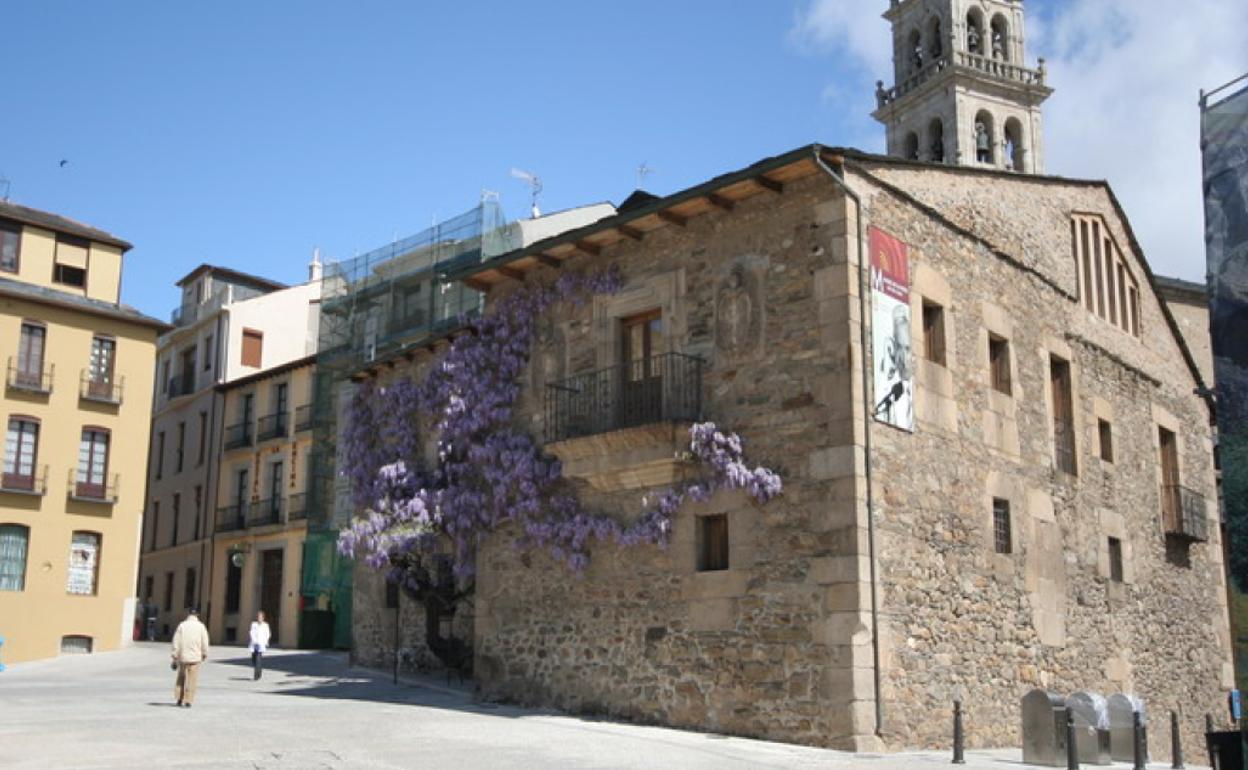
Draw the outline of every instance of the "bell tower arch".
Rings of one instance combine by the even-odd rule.
[[[888,155],[909,159],[1044,174],[1044,160],[1041,105],[1053,92],[1046,84],[1043,58],[1036,68],[1027,68],[1023,0],[891,0],[884,17],[892,26],[894,74],[891,88],[877,81],[877,109],[872,115],[886,127]]]

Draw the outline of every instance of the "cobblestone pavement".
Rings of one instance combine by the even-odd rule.
[[[721,770],[752,768],[871,768],[885,770],[949,766],[948,753],[857,755],[768,742],[578,718],[555,713],[474,702],[467,687],[448,686],[441,679],[409,680],[396,686],[384,675],[347,667],[344,655],[273,651],[262,681],[253,682],[247,657],[240,648],[219,648],[204,668],[195,705],[190,709],[174,708],[166,645],[144,644],[123,651],[16,665],[0,675],[0,768],[221,768],[225,769],[384,768],[703,768]],[[967,770],[1019,768],[1019,751],[969,752]]]

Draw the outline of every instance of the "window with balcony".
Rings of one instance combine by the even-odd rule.
[[[20,247],[22,227],[19,223],[8,220],[0,220],[0,271],[18,273],[20,266]]]
[[[1208,527],[1205,497],[1194,490],[1184,486],[1181,478],[1177,435],[1173,431],[1158,426],[1158,439],[1161,486],[1160,492],[1164,529],[1167,534],[1181,540],[1194,540],[1203,541],[1208,539]]]
[[[9,385],[15,388],[46,393],[51,390],[51,373],[45,366],[45,350],[47,331],[43,324],[35,321],[24,321],[21,325],[16,360],[10,359]]]
[[[101,535],[95,532],[75,531],[72,535],[68,571],[67,592],[72,595],[96,595],[98,587],[98,578],[101,550]]]
[[[120,401],[120,389],[115,380],[116,341],[112,336],[95,335],[92,340],[92,344],[88,368],[85,372],[82,396],[89,399],[116,403]]]
[[[9,419],[6,439],[3,478],[3,489],[32,492],[38,491],[38,480],[36,476],[36,465],[40,427],[39,421],[32,417],[14,416]]]
[[[102,500],[108,499],[110,495],[107,480],[107,475],[109,456],[110,432],[103,428],[90,426],[83,429],[81,436],[77,470],[75,477],[75,497]]]
[[[88,258],[90,243],[86,239],[59,233],[56,237],[56,244],[52,278],[53,282],[75,287],[82,288],[86,286]]]
[[[0,591],[23,591],[29,543],[29,527],[17,524],[0,525]]]
[[[1055,452],[1055,467],[1062,472],[1072,475],[1077,475],[1071,368],[1069,362],[1056,356],[1050,356],[1050,386],[1053,417]]]
[[[272,413],[260,419],[257,433],[260,441],[288,436],[289,416],[289,384],[283,382],[275,385],[272,392],[272,400],[273,406]]]

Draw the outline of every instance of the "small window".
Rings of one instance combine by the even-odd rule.
[[[214,338],[211,334],[206,336],[204,344],[203,371],[210,371],[212,368],[212,364],[214,356]]]
[[[8,524],[0,526],[0,591],[23,591],[29,543],[29,528],[23,525]]]
[[[157,548],[157,542],[160,511],[160,500],[152,501],[152,517],[150,551],[155,551]]]
[[[186,574],[184,590],[184,608],[188,608],[195,607],[195,598],[196,580],[197,576],[195,568],[191,567],[186,569]]]
[[[194,507],[193,530],[193,541],[198,541],[200,538],[200,525],[202,506],[202,485],[196,485],[194,488]]]
[[[389,609],[394,609],[398,607],[399,603],[399,587],[396,583],[387,579],[385,582],[385,607]]]
[[[944,307],[924,299],[922,306],[923,327],[925,346],[925,357],[929,360],[942,366],[946,366],[945,322],[944,317]]]
[[[995,335],[989,335],[989,353],[990,375],[992,388],[1008,396],[1012,393],[1012,383],[1009,346],[1008,340]]]
[[[207,411],[199,411],[198,452],[197,465],[202,466],[205,460],[207,433]]]
[[[1098,432],[1100,448],[1100,456],[1103,461],[1111,463],[1114,461],[1111,423],[1103,419],[1098,419]]]
[[[90,244],[87,240],[73,236],[57,233],[53,271],[53,282],[60,283],[80,288],[85,286]]]
[[[68,573],[67,593],[74,595],[93,595],[97,594],[101,538],[100,533],[90,532],[74,532],[72,535]]]
[[[250,329],[243,329],[242,334],[241,359],[241,365],[251,367],[261,367],[262,353],[263,333],[259,331]]]
[[[177,445],[175,453],[175,473],[181,473],[184,466],[184,452],[186,433],[186,425],[184,421],[178,422],[177,439]]]
[[[175,492],[172,497],[172,508],[171,512],[172,522],[172,537],[171,546],[177,546],[179,541],[181,497],[181,493]]]
[[[1113,537],[1108,537],[1108,554],[1110,578],[1112,582],[1120,583],[1124,581],[1124,573],[1122,543],[1120,539]]]
[[[1070,363],[1056,356],[1050,356],[1050,386],[1053,414],[1055,453],[1055,465],[1060,471],[1072,475],[1077,475],[1072,378]]]
[[[155,480],[161,480],[163,473],[163,460],[165,452],[165,431],[160,431],[157,435],[157,442],[155,461]]]
[[[60,649],[61,654],[90,654],[93,649],[93,641],[92,637],[80,635],[68,635],[62,637]]]
[[[144,578],[144,602],[151,602],[154,592],[154,576],[149,575]]]
[[[7,220],[0,220],[0,271],[15,273],[19,271],[20,261],[20,244],[22,228],[20,224]]]
[[[167,612],[172,611],[174,574],[171,570],[165,573],[165,579],[163,609]]]
[[[1009,501],[1001,498],[993,498],[993,523],[995,552],[999,554],[1009,554],[1013,553],[1012,544],[1012,533],[1010,507]]]
[[[728,519],[726,514],[703,516],[698,518],[697,546],[698,550],[698,571],[720,571],[729,569]]]

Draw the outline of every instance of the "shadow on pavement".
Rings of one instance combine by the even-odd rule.
[[[293,696],[325,699],[352,700],[447,709],[471,713],[516,717],[533,713],[495,704],[475,702],[471,690],[445,687],[436,683],[435,676],[431,675],[427,684],[406,676],[396,686],[388,676],[367,669],[349,668],[342,654],[309,652],[309,653],[265,655],[263,664],[264,674],[257,684],[267,688],[257,694]],[[216,658],[216,664],[244,667],[250,672],[252,668],[251,657]],[[229,677],[230,681],[253,681],[251,676]]]

